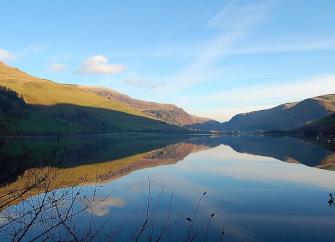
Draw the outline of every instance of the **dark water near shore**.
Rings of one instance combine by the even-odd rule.
[[[224,241],[334,241],[335,232],[335,208],[328,205],[328,193],[335,192],[335,174],[333,170],[335,162],[335,154],[331,149],[305,141],[289,137],[237,136],[211,137],[161,137],[149,136],[113,137],[106,136],[94,137],[68,138],[57,142],[53,139],[35,139],[27,138],[9,146],[7,156],[12,155],[12,162],[6,161],[2,164],[0,198],[16,189],[24,187],[35,175],[52,168],[51,195],[56,197],[71,188],[72,195],[79,193],[78,199],[74,201],[73,207],[78,211],[83,208],[94,198],[91,206],[69,221],[68,226],[78,233],[78,238],[85,238],[86,228],[93,228],[100,237],[92,239],[105,241],[108,235],[116,241],[134,241],[140,232],[139,241],[157,240],[163,228],[162,241],[188,241],[188,235],[196,241]],[[25,211],[39,206],[46,192],[37,188],[23,195],[21,199],[3,206],[0,223],[0,241],[13,239],[9,229],[4,229],[11,219],[16,218]],[[48,224],[43,219],[49,216],[54,208],[52,206],[40,214],[23,238],[23,242],[43,234]],[[13,222],[17,232],[33,217],[30,213],[23,223]],[[147,211],[150,216],[150,220],[144,232],[140,233]],[[63,224],[61,230],[69,241],[74,239]],[[29,150],[29,156],[19,156],[12,150]],[[65,210],[71,201],[66,199],[60,208]],[[194,225],[188,234],[191,223],[185,218],[191,218]],[[27,165],[22,165],[23,157],[28,160]],[[206,232],[209,219],[214,212],[212,219]],[[199,208],[194,218],[194,212]],[[57,162],[47,163],[51,160]]]

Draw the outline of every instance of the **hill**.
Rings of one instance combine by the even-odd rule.
[[[297,128],[322,118],[334,112],[335,112],[335,94],[330,94],[328,95],[320,96],[303,100],[304,101],[293,103],[288,103],[269,109],[236,115],[230,120],[222,124],[222,131],[261,131],[284,130],[289,130]]]
[[[335,135],[335,113],[332,114],[311,123],[305,125],[297,129],[293,130],[293,132],[302,133],[308,135],[320,135],[320,136],[324,135],[328,136],[329,135]]]
[[[15,92],[5,87],[0,87],[0,136],[4,137],[9,134],[20,133],[40,134],[61,133],[66,133],[71,130],[72,132],[83,133],[90,132],[86,128],[77,124],[68,122],[63,120],[55,119],[36,111],[36,110],[30,108],[25,102],[22,97]]]
[[[123,102],[113,99],[109,99],[96,93],[84,89],[76,85],[61,84],[48,80],[34,77],[16,68],[9,67],[5,64],[0,62],[0,86],[5,87],[16,92],[29,107],[29,113],[33,115],[35,120],[39,120],[39,115],[44,118],[48,117],[56,122],[75,124],[83,129],[79,130],[68,130],[71,132],[82,132],[84,128],[88,133],[104,133],[133,131],[136,132],[185,132],[184,128],[161,121],[153,118]],[[28,120],[26,124],[26,130],[28,133],[31,131],[29,126],[35,123]],[[50,127],[52,134],[54,129]]]
[[[220,123],[216,121],[206,118],[195,116],[188,113],[181,108],[171,104],[163,104],[159,103],[140,100],[132,98],[126,95],[110,89],[106,88],[98,87],[80,86],[81,89],[87,91],[94,93],[109,100],[116,101],[127,105],[139,112],[143,113],[147,116],[156,119],[175,125],[182,126],[192,129],[201,130],[205,130],[218,129]]]

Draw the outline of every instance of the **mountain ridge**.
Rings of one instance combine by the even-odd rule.
[[[284,130],[289,130],[297,128],[309,123],[315,121],[335,112],[335,94],[328,94],[305,99],[299,102],[288,103],[279,105],[275,107],[268,109],[250,112],[236,115],[229,121],[222,123],[222,131],[261,131]]]
[[[85,86],[79,85],[79,87],[90,92],[95,93],[108,99],[113,99],[126,104],[138,111],[142,112],[148,116],[152,118],[161,120],[171,124],[184,126],[207,122],[212,119],[197,116],[189,114],[185,110],[181,108],[176,105],[172,104],[159,103],[150,101],[146,101],[133,98],[127,95],[111,89],[103,87]]]

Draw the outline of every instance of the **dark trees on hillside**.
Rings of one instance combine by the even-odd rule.
[[[26,114],[25,110],[26,106],[25,100],[24,102],[23,97],[16,92],[6,87],[4,87],[0,86],[0,114],[9,115],[7,116],[21,117],[25,115]]]

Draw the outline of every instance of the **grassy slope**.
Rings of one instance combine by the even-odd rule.
[[[85,91],[74,85],[67,85],[61,84],[44,79],[37,78],[29,75],[15,68],[10,67],[0,62],[0,83],[2,86],[6,86],[24,96],[25,101],[29,104],[33,104],[49,106],[60,104],[71,104],[81,106],[103,108],[123,112],[140,116],[144,116],[144,115],[128,106],[116,101],[109,101],[97,95]]]
[[[63,120],[56,119],[42,113],[38,112],[31,111],[26,118],[17,120],[18,127],[23,130],[25,134],[40,134],[71,133],[90,133],[91,131],[87,128],[79,124],[70,122]]]
[[[180,128],[146,117],[144,113],[138,111],[132,108],[128,105],[114,100],[109,100],[96,94],[84,90],[74,85],[66,85],[57,83],[47,80],[34,77],[23,72],[15,68],[10,67],[0,62],[0,85],[7,87],[17,92],[22,95],[27,103],[35,106],[44,113],[55,117],[64,119],[73,123],[77,123],[77,130],[86,129],[79,126],[84,126],[96,132],[133,131],[146,131],[175,130],[180,131]],[[37,127],[37,123],[39,119],[36,114],[32,114],[32,119],[22,123],[24,127],[33,130]],[[42,122],[38,122],[45,127],[47,132],[50,126]],[[36,120],[35,128],[31,126]],[[82,117],[76,116],[79,111]]]
[[[14,92],[12,90],[8,90],[1,87],[0,90],[0,129],[1,135],[11,134],[10,135],[19,133],[22,134],[41,134],[64,133],[69,133],[70,130],[73,133],[86,133],[90,132],[88,129],[78,124],[50,117],[47,115],[37,111],[25,103],[23,99]]]

